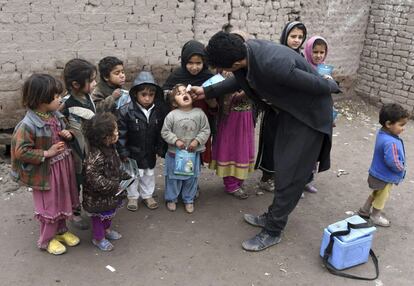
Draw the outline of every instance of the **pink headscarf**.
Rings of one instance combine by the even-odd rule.
[[[307,61],[315,68],[316,68],[316,64],[313,62],[312,57],[312,52],[315,41],[319,39],[325,42],[326,46],[326,51],[325,56],[322,61],[323,64],[328,54],[328,45],[327,40],[320,36],[312,36],[306,43],[304,49],[304,54]]]

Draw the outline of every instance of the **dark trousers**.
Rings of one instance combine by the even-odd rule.
[[[264,176],[266,177],[265,181],[270,178],[273,178],[274,170],[274,145],[277,127],[277,119],[278,113],[271,109],[265,111],[261,124],[260,128],[259,141],[259,146],[255,169],[256,167],[262,170]]]
[[[294,209],[299,201],[305,185],[308,183],[320,155],[324,139],[326,135],[311,128],[295,118],[288,113],[281,111],[278,116],[274,150],[275,176],[275,189],[273,201],[268,210],[265,231],[274,236],[279,235],[286,225],[288,220],[288,216]]]

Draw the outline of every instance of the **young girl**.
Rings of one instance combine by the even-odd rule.
[[[82,123],[86,120],[92,118],[96,111],[95,106],[91,97],[90,94],[96,85],[96,67],[87,61],[82,59],[73,59],[66,63],[64,70],[64,80],[68,94],[64,103],[62,104],[61,109],[66,118],[69,122],[69,130],[75,138],[71,143],[72,149],[75,151],[74,156],[76,175],[79,192],[83,181],[82,172],[82,163],[84,158],[87,153],[87,145],[82,130]],[[88,229],[88,225],[86,221],[81,218],[81,209],[74,210],[73,225],[80,229]]]
[[[74,167],[71,151],[65,142],[72,139],[71,133],[65,129],[65,125],[62,119],[63,117],[58,111],[60,104],[60,97],[63,91],[62,83],[47,74],[34,74],[26,80],[23,86],[23,105],[28,109],[24,118],[16,127],[12,139],[11,157],[12,161],[12,175],[16,181],[33,189],[35,216],[40,221],[40,236],[38,242],[39,248],[46,249],[50,254],[58,255],[67,251],[62,242],[68,246],[74,246],[79,243],[80,239],[68,231],[66,224],[66,219],[72,216],[72,208],[79,206]]]
[[[213,141],[212,154],[212,160],[208,168],[216,170],[216,174],[223,178],[226,193],[230,194],[239,199],[247,199],[248,195],[242,187],[243,182],[248,176],[248,174],[254,171],[255,150],[254,143],[254,125],[252,107],[251,102],[243,92],[238,92],[231,94],[227,94],[219,99],[219,111],[217,132]],[[225,78],[221,76],[217,75],[207,82],[213,84]],[[238,35],[244,40],[248,38],[248,35],[241,31],[233,31],[232,33]],[[232,74],[223,72],[222,74],[227,77],[232,76]],[[215,81],[212,79],[219,79]]]
[[[328,52],[328,46],[327,42],[323,37],[319,36],[313,36],[306,42],[304,50],[305,57],[308,62],[316,69],[318,64],[323,64],[327,56]]]
[[[111,229],[111,222],[116,213],[116,209],[121,205],[122,200],[125,196],[124,194],[116,195],[119,191],[119,185],[121,180],[125,180],[131,177],[120,169],[121,163],[120,159],[114,145],[118,139],[118,131],[116,121],[116,117],[110,113],[106,112],[96,114],[93,118],[84,123],[84,130],[85,136],[90,145],[90,151],[85,159],[83,172],[85,180],[83,186],[83,199],[82,204],[84,209],[91,216],[93,237],[92,242],[95,245],[102,251],[110,251],[114,247],[109,240],[119,240],[122,236],[116,231]]]
[[[323,64],[327,56],[328,50],[328,46],[327,41],[323,38],[319,36],[313,36],[306,42],[304,50],[304,54],[307,61],[316,69],[318,64]],[[310,184],[310,182],[305,186],[305,190],[312,193],[316,193],[318,191],[317,188]],[[331,75],[325,75],[323,76],[332,79]],[[312,176],[311,181],[314,180]],[[315,171],[317,168],[315,166]]]
[[[276,133],[277,112],[270,108],[266,107],[263,114],[260,129],[259,148],[255,168],[262,170],[262,177],[259,184],[260,188],[266,191],[273,192],[275,188],[274,183],[274,173],[273,144]],[[286,24],[282,31],[280,38],[280,44],[284,45],[292,49],[301,54],[300,49],[305,41],[307,35],[307,31],[305,26],[302,22],[294,21]]]
[[[177,84],[183,84],[187,86],[189,84],[195,86],[200,86],[207,80],[213,76],[213,73],[208,68],[206,61],[206,57],[205,48],[203,44],[195,40],[191,40],[184,44],[181,53],[181,66],[172,73],[167,79],[162,88],[164,90],[170,90]],[[198,100],[193,103],[193,106],[200,108],[204,111],[208,118],[211,127],[214,127],[215,114],[217,113],[217,104],[215,100]],[[202,161],[208,164],[211,160],[211,141],[210,137],[206,144],[206,148],[202,155]]]
[[[175,212],[177,199],[180,193],[185,206],[185,210],[189,213],[194,212],[194,198],[196,194],[198,177],[200,170],[200,152],[205,151],[205,145],[210,135],[210,129],[207,117],[201,109],[192,107],[193,100],[186,90],[186,86],[182,84],[177,84],[169,95],[172,106],[176,108],[166,116],[161,132],[161,136],[168,144],[168,151],[165,157],[165,199],[167,203],[167,209]],[[181,149],[185,149],[189,152],[195,152],[196,154],[193,166],[193,175],[178,175],[174,173],[175,167],[175,162],[176,148]]]

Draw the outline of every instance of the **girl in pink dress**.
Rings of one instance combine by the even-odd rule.
[[[12,168],[11,175],[17,182],[32,188],[33,194],[35,217],[40,221],[40,236],[38,242],[39,248],[47,250],[51,254],[58,255],[67,251],[65,245],[72,246],[79,244],[79,238],[68,231],[65,220],[72,216],[72,208],[79,206],[75,174],[71,151],[65,142],[71,140],[73,136],[65,127],[62,114],[57,111],[60,105],[60,97],[63,91],[62,85],[59,81],[47,74],[34,74],[25,81],[23,88],[23,105],[28,109],[24,118],[16,127],[12,137],[11,150]]]

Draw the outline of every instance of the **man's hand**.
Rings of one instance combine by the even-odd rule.
[[[205,98],[204,89],[203,87],[193,86],[192,85],[190,92],[189,92],[193,100],[200,100]]]
[[[178,139],[175,143],[176,147],[180,149],[185,149],[185,144],[182,140]]]
[[[190,144],[187,148],[187,151],[192,152],[194,152],[199,144],[199,142],[195,139],[193,139]]]

